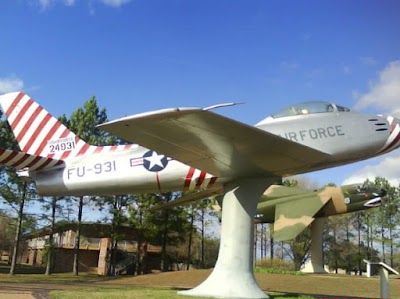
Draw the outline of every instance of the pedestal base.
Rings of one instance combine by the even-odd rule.
[[[205,281],[193,289],[185,291],[178,292],[178,294],[193,296],[198,296],[220,298],[269,298],[259,287],[256,282],[253,273],[253,241],[254,217],[256,210],[257,204],[262,194],[275,180],[259,179],[247,179],[230,183],[225,186],[222,209],[221,238],[218,260],[213,271]]]
[[[314,264],[310,259],[305,265],[303,269],[301,269],[301,272],[306,273],[321,273],[319,274],[327,273],[327,272],[324,268],[324,267],[319,264],[320,263]]]
[[[308,261],[305,266],[300,272],[307,273],[327,273],[324,268],[323,259],[323,229],[325,218],[316,218],[311,225],[311,246],[310,250],[311,260]]]
[[[198,286],[190,290],[180,291],[177,293],[181,295],[218,298],[269,298],[259,287],[256,282],[252,272],[246,272],[226,270],[215,268],[208,278]]]

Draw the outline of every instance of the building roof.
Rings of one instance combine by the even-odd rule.
[[[110,237],[112,234],[112,227],[111,223],[85,222],[81,222],[81,235],[86,237],[93,238],[97,238]],[[118,226],[115,233],[125,240],[133,240],[137,238],[137,231],[131,225],[123,224]],[[60,233],[68,231],[77,231],[78,226],[78,222],[70,222],[62,221],[56,223],[54,231],[56,233]],[[25,235],[24,236],[25,239],[30,239],[47,236],[51,233],[51,226],[47,226],[42,228]]]

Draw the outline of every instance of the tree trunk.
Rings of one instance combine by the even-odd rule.
[[[203,268],[204,268],[205,252],[205,208],[203,205],[201,212],[201,263],[200,267]]]
[[[370,233],[369,235],[370,227],[370,219],[368,214],[366,212],[366,222],[367,226],[366,229],[366,233],[367,253],[367,260],[370,260],[371,255],[370,242]]]
[[[24,205],[26,194],[26,183],[24,183],[22,196],[21,201],[19,206],[18,219],[16,230],[15,238],[14,241],[14,245],[11,264],[9,275],[14,275],[16,266],[19,248],[20,239],[22,226],[22,221]]]
[[[337,255],[337,235],[336,226],[334,230],[333,229],[334,245],[334,252],[335,260],[334,258],[335,262],[335,274],[338,274],[338,270],[339,266],[338,265],[338,261],[339,257]]]
[[[83,200],[83,196],[80,196],[79,199],[78,217],[78,221],[76,234],[75,238],[74,251],[73,271],[74,276],[75,275],[79,275],[79,258],[80,244],[81,224],[82,220]]]
[[[358,258],[358,272],[361,277],[362,274],[362,266],[361,249],[361,224],[362,226],[361,219],[361,215],[359,212],[357,215],[358,229],[358,255],[357,260]]]
[[[254,259],[253,267],[256,267],[257,261],[257,254],[258,232],[258,225],[259,224],[255,223],[254,228],[254,236],[253,253],[253,261]]]
[[[165,210],[164,213],[164,228],[162,234],[162,242],[161,255],[162,265],[161,270],[164,272],[168,271],[167,255],[166,250],[167,241],[168,233],[168,228],[169,214],[167,210]]]
[[[47,257],[47,261],[45,275],[50,275],[52,271],[53,262],[54,250],[53,241],[54,237],[55,223],[55,214],[56,210],[57,198],[53,197],[52,200],[52,205],[51,224],[51,230],[49,238],[49,249]]]
[[[394,265],[394,259],[393,254],[394,256],[393,240],[393,236],[392,227],[389,228],[390,240],[390,265],[393,269]]]
[[[116,227],[117,226],[116,221],[116,216],[118,205],[118,196],[115,196],[114,199],[112,213],[113,213],[113,217],[111,227],[111,247],[109,259],[108,276],[113,276],[117,273],[115,273],[117,249]]]
[[[137,243],[136,262],[136,275],[141,275],[142,273],[142,256],[141,252],[142,248],[142,228],[143,222],[142,224],[143,213],[141,209],[140,207],[139,224],[139,228],[137,234]]]
[[[394,261],[393,254],[394,254],[393,243],[393,229],[392,220],[395,215],[393,213],[389,213],[388,225],[389,233],[389,239],[390,245],[389,243],[390,254],[390,258],[389,256],[390,261],[390,265],[393,269],[394,263],[393,265]]]
[[[373,228],[371,224],[370,231],[370,244],[371,256],[373,251],[374,250],[373,241]]]
[[[110,276],[114,276],[117,275],[116,270],[117,255],[118,247],[118,241],[115,237],[114,234],[112,238],[111,253],[109,266],[109,274]]]
[[[273,226],[272,223],[269,227],[270,235],[270,259],[273,260],[274,258],[274,243],[273,230]]]
[[[386,263],[385,245],[385,242],[384,237],[385,239],[383,226],[382,224],[381,231],[381,238],[382,254],[383,262]]]
[[[261,222],[260,227],[260,231],[259,235],[260,239],[260,259],[263,259],[264,255],[263,256],[263,252],[264,254],[263,249],[264,244],[263,239],[263,225]],[[256,227],[259,227],[257,226],[259,225],[255,224]]]
[[[187,257],[186,270],[188,270],[190,269],[191,259],[192,239],[193,235],[194,217],[194,209],[192,206],[191,210],[192,209],[190,217],[190,224],[189,239],[188,246]]]

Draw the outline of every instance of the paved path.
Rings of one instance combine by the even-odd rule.
[[[49,298],[47,294],[51,290],[42,285],[25,284],[11,283],[6,283],[0,282],[0,299],[47,299]],[[58,289],[57,287],[53,289]]]
[[[0,289],[0,298],[5,299],[31,299],[36,297],[33,297],[31,292],[11,290],[5,289]]]

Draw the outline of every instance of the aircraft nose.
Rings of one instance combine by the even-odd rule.
[[[395,149],[399,147],[400,145],[400,119],[392,116],[387,116],[387,120],[389,124],[389,136],[381,152],[381,153],[390,151]]]

